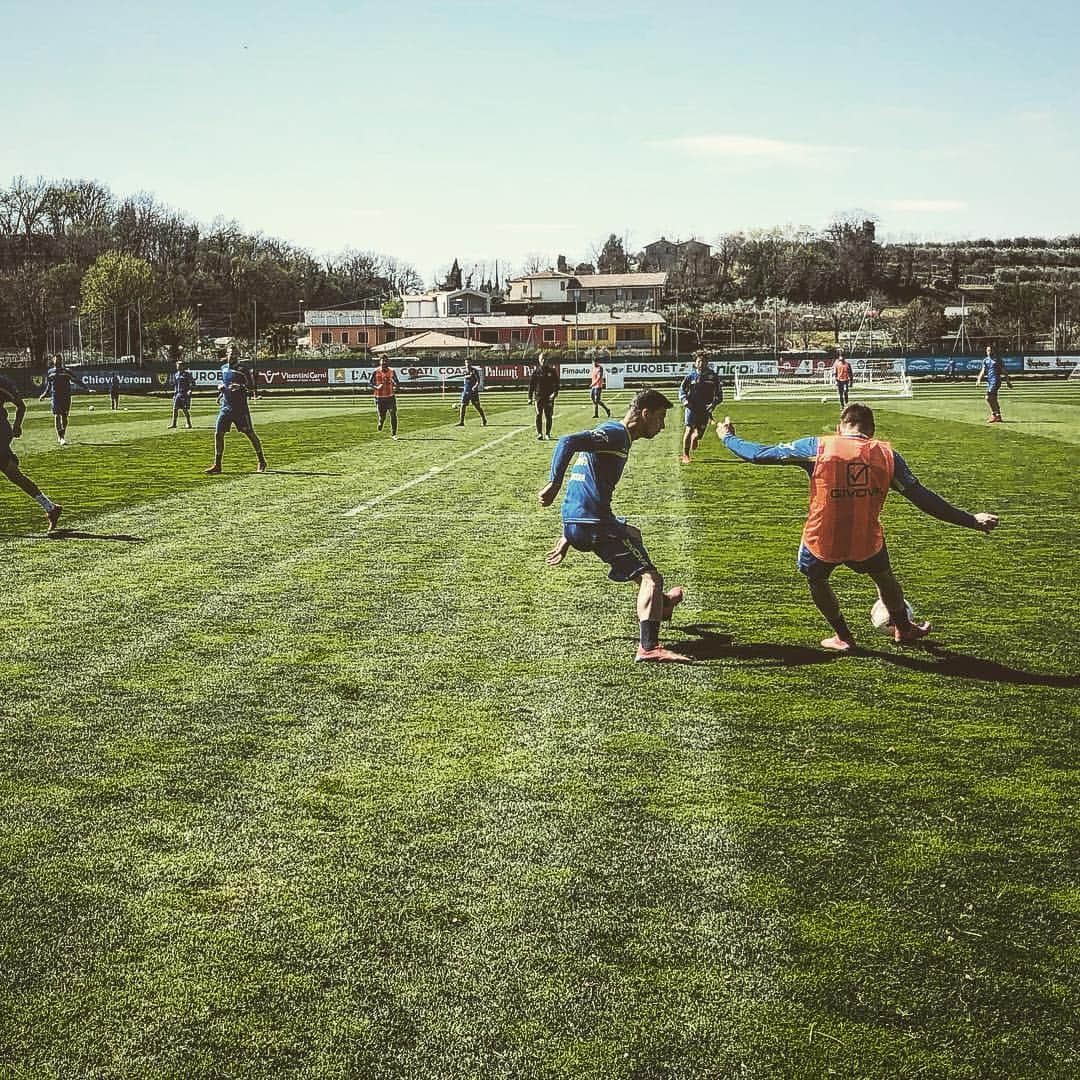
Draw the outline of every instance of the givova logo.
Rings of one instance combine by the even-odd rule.
[[[845,486],[831,489],[829,494],[831,499],[854,499],[875,497],[883,494],[883,489],[872,485],[872,474],[869,464],[860,461],[846,462],[845,469]]]

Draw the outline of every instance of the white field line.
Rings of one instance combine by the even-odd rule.
[[[433,466],[425,473],[397,487],[351,509],[344,512],[343,517],[354,517],[372,508],[393,497],[429,480],[464,461],[490,449],[528,429],[523,426],[511,431],[484,445],[474,449],[443,465]]]

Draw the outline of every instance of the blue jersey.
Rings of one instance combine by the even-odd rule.
[[[696,412],[707,412],[715,402],[722,400],[718,374],[707,367],[704,372],[692,371],[685,377],[680,387],[679,398],[689,410]]]
[[[470,396],[478,392],[480,388],[480,372],[475,368],[470,367],[466,369],[463,391],[463,395]]]
[[[799,466],[812,476],[816,464],[820,440],[816,437],[806,437],[793,442],[770,445],[759,444],[730,435],[723,438],[724,445],[739,457],[755,464],[789,464]],[[949,503],[919,482],[901,455],[893,450],[894,472],[891,487],[927,514],[946,522],[971,528],[977,527],[974,517]],[[863,439],[867,436],[851,435],[843,437]]]
[[[982,367],[982,373],[986,380],[988,392],[998,389],[1001,385],[1003,374],[1002,362],[998,358],[988,356],[984,359]]]
[[[64,368],[59,370],[52,368],[47,374],[42,396],[46,393],[50,394],[54,405],[61,404],[69,405],[71,398],[71,386],[73,382],[81,386],[85,386],[80,379]]]
[[[180,399],[187,399],[191,396],[194,379],[190,372],[185,370],[175,372],[173,376],[174,393],[174,397]]]
[[[565,436],[559,439],[555,449],[549,480],[560,483],[570,467],[561,508],[562,521],[568,523],[601,523],[618,521],[610,507],[614,489],[620,479],[630,451],[632,441],[627,429],[621,422],[609,421],[595,429]],[[577,457],[571,468],[569,463],[576,453]]]
[[[220,389],[221,407],[223,411],[239,413],[246,413],[248,409],[248,395],[249,391],[247,378],[244,372],[239,370],[231,368],[222,373]]]

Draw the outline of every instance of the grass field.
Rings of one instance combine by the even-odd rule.
[[[1003,525],[990,537],[936,523],[894,495],[884,517],[895,565],[919,614],[936,623],[931,648],[899,651],[869,630],[870,586],[846,571],[835,583],[867,651],[841,658],[817,647],[826,632],[794,567],[807,487],[801,471],[744,466],[710,436],[690,467],[679,466],[676,432],[635,445],[615,506],[641,527],[656,563],[689,594],[665,640],[700,660],[688,668],[634,666],[633,588],[608,583],[599,562],[575,553],[557,570],[543,566],[559,517],[537,505],[553,446],[535,442],[524,395],[486,395],[491,424],[454,428],[450,400],[405,398],[400,442],[376,433],[370,399],[280,399],[255,406],[271,472],[258,476],[247,441],[229,435],[222,478],[201,475],[212,456],[212,402],[197,402],[194,431],[166,431],[168,403],[128,400],[122,413],[76,399],[68,449],[60,450],[38,405],[16,447],[26,472],[65,507],[66,534],[46,540],[39,506],[0,482],[0,559],[7,588],[0,620],[0,1074],[4,1077],[618,1078],[823,1077],[1075,1077],[1079,1069],[1076,767],[1080,386],[1037,382],[1001,396],[1007,424],[990,428],[973,386],[917,388],[915,399],[878,406],[879,434],[895,442],[922,481],[968,510],[999,512]],[[821,432],[837,415],[832,405],[730,405],[741,435],[766,442]],[[589,427],[592,410],[573,392],[559,398],[557,433]]]

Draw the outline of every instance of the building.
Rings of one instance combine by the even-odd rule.
[[[578,274],[574,280],[572,287],[573,295],[578,299],[579,309],[602,308],[617,308],[658,311],[662,306],[668,275],[666,271],[650,273],[598,274]]]
[[[375,356],[392,355],[403,353],[436,353],[441,354],[459,352],[468,352],[474,349],[487,350],[494,346],[454,335],[429,330],[420,333],[403,337],[376,347],[372,351]]]
[[[401,297],[403,304],[403,314],[408,317],[444,317],[452,315],[462,315],[486,313],[491,312],[491,296],[487,293],[469,288],[452,289],[413,294],[406,294]]]
[[[711,256],[711,246],[698,240],[670,241],[663,237],[659,240],[645,246],[644,251],[643,269],[656,272],[665,271],[671,275],[673,284],[690,287],[710,281],[716,276],[717,260]]]
[[[299,339],[298,343],[303,347],[334,352],[371,349],[387,340],[388,328],[380,309],[362,309],[358,310],[310,310],[304,312],[304,323],[308,328],[308,337]]]
[[[653,312],[622,311],[610,312],[605,310],[535,315],[494,314],[463,317],[429,318],[404,317],[388,319],[389,331],[397,340],[428,331],[433,331],[496,347],[505,352],[534,351],[546,348],[567,350],[597,348],[610,350],[655,353],[661,349],[661,332],[665,322],[662,316]]]

